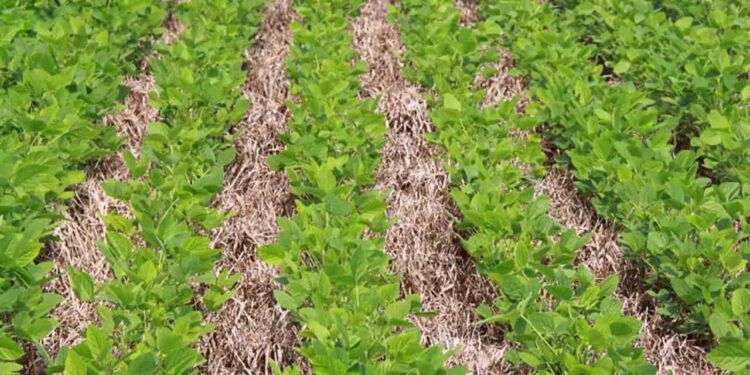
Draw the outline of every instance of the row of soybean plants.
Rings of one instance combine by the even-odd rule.
[[[167,1],[124,0],[115,2],[67,1],[0,1],[0,136],[0,315],[0,373],[18,372],[22,367],[16,363],[24,354],[19,339],[33,344],[48,363],[49,357],[39,343],[57,324],[48,314],[63,297],[42,291],[42,285],[57,275],[51,275],[52,263],[35,261],[46,241],[52,240],[52,231],[59,221],[63,203],[73,195],[67,188],[85,179],[82,164],[114,151],[120,144],[114,129],[101,125],[101,118],[116,109],[117,104],[128,94],[122,83],[125,76],[136,72],[141,60],[150,48],[148,38],[159,34],[168,9]]]
[[[472,29],[460,27],[460,12],[454,8],[452,0],[403,0],[392,15],[400,26],[403,40],[409,52],[405,55],[406,77],[420,83],[428,93],[427,97],[436,131],[428,138],[446,150],[446,167],[451,176],[453,188],[451,193],[463,216],[457,226],[464,234],[463,245],[476,262],[478,270],[496,284],[499,296],[491,306],[482,306],[477,310],[487,323],[501,323],[507,327],[506,337],[515,347],[505,358],[518,367],[527,366],[539,373],[604,374],[617,373],[648,374],[656,371],[642,359],[642,350],[632,346],[640,331],[640,321],[621,315],[621,303],[612,296],[619,283],[616,274],[598,283],[591,271],[582,265],[575,265],[576,252],[588,240],[588,236],[579,237],[572,231],[565,231],[549,217],[547,197],[534,197],[533,182],[543,174],[545,157],[540,144],[540,137],[531,131],[538,122],[515,114],[515,100],[487,108],[479,107],[486,92],[474,89],[476,76],[495,73],[488,66],[500,56],[493,44],[499,35],[499,28],[491,23],[483,23]],[[517,135],[526,132],[525,138]]]
[[[352,36],[347,32],[348,18],[357,15],[362,2],[347,0],[306,0],[294,2],[294,9],[302,19],[291,26],[294,33],[288,67],[291,90],[296,99],[288,104],[292,113],[288,132],[282,136],[287,150],[269,158],[270,165],[288,174],[296,206],[294,217],[278,219],[281,232],[277,243],[259,248],[259,254],[264,261],[281,267],[283,274],[277,279],[285,288],[275,292],[275,298],[302,326],[300,333],[304,340],[299,352],[308,360],[316,374],[447,374],[462,373],[464,368],[445,369],[446,355],[441,347],[424,348],[420,343],[420,333],[406,319],[409,314],[420,314],[420,299],[412,295],[400,298],[399,279],[389,271],[389,257],[384,251],[383,233],[389,226],[383,192],[373,190],[375,170],[379,164],[386,129],[383,116],[376,114],[377,101],[359,100],[360,75],[366,71],[367,65],[358,59],[351,46]],[[298,373],[298,367],[287,367],[282,373]]]
[[[750,101],[750,86],[747,75],[750,70],[750,47],[747,42],[750,36],[750,3],[723,0],[708,2],[661,1],[630,0],[597,2],[584,1],[570,10],[576,26],[592,39],[599,55],[620,79],[634,84],[654,101],[660,117],[675,124],[675,136],[678,147],[690,147],[698,152],[702,165],[716,181],[744,182],[750,179]]]
[[[72,271],[72,285],[79,299],[105,302],[97,307],[100,322],[88,326],[83,343],[60,353],[53,371],[63,371],[67,374],[186,374],[205,360],[193,346],[212,327],[202,323],[202,312],[218,309],[230,296],[237,276],[223,272],[216,276],[214,269],[221,251],[211,248],[208,231],[221,225],[226,215],[211,208],[212,201],[221,188],[225,166],[233,160],[235,152],[226,134],[230,127],[241,120],[250,104],[241,94],[241,86],[246,78],[243,53],[250,45],[261,20],[263,0],[193,0],[179,5],[175,15],[186,28],[180,39],[171,45],[160,43],[157,47],[160,57],[152,61],[151,69],[156,89],[150,104],[159,110],[161,121],[150,123],[138,158],[126,152],[124,158],[132,178],[128,181],[107,181],[103,186],[107,194],[126,203],[134,214],[132,218],[110,212],[104,219],[107,229],[106,240],[100,248],[113,272],[112,280],[97,285],[86,273]]]
[[[622,226],[620,241],[629,255],[648,271],[645,280],[658,303],[658,312],[680,321],[683,332],[716,338],[721,344],[708,355],[709,360],[722,369],[743,372],[750,366],[750,278],[746,270],[750,251],[748,217],[750,213],[750,198],[747,172],[748,114],[742,102],[748,100],[748,80],[737,73],[748,71],[747,48],[741,45],[748,35],[747,15],[741,20],[733,6],[712,8],[711,2],[697,2],[691,16],[671,10],[659,11],[651,2],[583,2],[566,10],[547,4],[510,0],[481,4],[488,22],[503,29],[504,40],[517,58],[520,73],[528,77],[535,102],[528,111],[537,122],[552,125],[552,137],[564,153],[559,161],[571,165],[579,191],[589,196],[599,214]],[[621,77],[619,83],[608,82],[605,66]],[[581,26],[583,14],[600,21],[589,20],[586,27]],[[586,34],[589,29],[602,30],[599,37]],[[676,52],[687,47],[689,55]]]

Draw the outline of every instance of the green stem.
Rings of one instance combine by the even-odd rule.
[[[51,358],[48,353],[41,344],[38,340],[33,340],[32,342],[40,356],[44,361],[47,368],[51,367],[53,363],[52,362]]]

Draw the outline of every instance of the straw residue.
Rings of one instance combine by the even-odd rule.
[[[56,239],[48,243],[41,256],[55,264],[54,272],[61,275],[45,286],[46,290],[64,296],[63,301],[50,314],[60,324],[41,343],[53,359],[60,348],[73,346],[82,340],[82,334],[89,324],[96,322],[95,304],[80,301],[75,296],[70,286],[67,269],[71,267],[90,274],[96,282],[104,282],[111,276],[108,264],[98,248],[98,243],[104,239],[106,232],[102,218],[109,212],[116,212],[127,217],[131,215],[126,204],[107,196],[101,184],[108,179],[127,180],[130,176],[121,152],[86,167],[86,180],[74,188],[74,197],[62,214],[65,220],[53,231]],[[158,111],[149,105],[149,93],[154,90],[154,80],[148,71],[150,65],[148,57],[141,65],[142,74],[126,78],[123,83],[130,91],[123,104],[125,108],[102,119],[105,126],[113,126],[124,143],[124,149],[138,156],[148,123],[159,120]],[[165,41],[180,33],[182,27],[174,15],[170,14],[164,21],[165,33],[159,38]],[[40,357],[34,355],[27,367],[28,373],[44,373],[45,366]]]
[[[225,222],[224,226],[212,234],[214,245],[224,250],[224,259],[220,267],[239,274],[241,278],[235,295],[219,312],[210,314],[207,320],[217,325],[216,329],[203,340],[202,349],[208,361],[200,371],[209,374],[270,374],[270,361],[275,361],[283,365],[301,362],[300,356],[291,349],[300,344],[296,326],[292,322],[289,315],[274,302],[273,291],[279,287],[273,282],[278,273],[276,269],[262,262],[257,255],[257,246],[275,242],[279,231],[276,222],[276,216],[291,216],[293,209],[289,183],[283,172],[270,170],[265,157],[283,150],[283,145],[276,137],[285,130],[289,114],[284,102],[289,98],[289,83],[285,75],[291,37],[290,24],[295,17],[290,0],[277,0],[268,4],[257,39],[247,54],[249,71],[245,94],[251,101],[252,105],[244,120],[234,129],[237,158],[226,170],[224,188],[215,202],[219,209],[235,211],[237,215]]]
[[[618,240],[619,234],[614,225],[598,216],[590,202],[578,194],[570,171],[551,166],[546,176],[535,185],[536,194],[544,194],[550,198],[549,213],[551,217],[566,228],[574,230],[580,235],[591,233],[592,237],[578,253],[578,261],[586,265],[601,280],[616,273],[620,279],[616,297],[623,302],[623,313],[640,320],[643,324],[640,338],[635,345],[644,348],[647,361],[657,366],[659,374],[687,375],[692,374],[718,374],[722,373],[709,364],[705,357],[705,344],[677,332],[677,323],[663,317],[656,312],[656,303],[653,298],[647,294],[643,279],[646,275],[631,261],[623,256]]]
[[[519,97],[518,102],[516,106],[516,110],[521,113],[525,111],[526,105],[531,101],[525,90],[523,79],[510,74],[511,70],[515,65],[515,62],[508,51],[502,51],[499,59],[487,66],[495,71],[493,74],[486,78],[479,76],[477,80],[478,88],[484,90],[486,94],[479,106],[486,107],[495,105],[500,101],[507,101]]]
[[[61,275],[46,286],[47,290],[61,295],[65,298],[50,314],[60,325],[41,343],[53,358],[61,347],[74,345],[81,341],[81,335],[89,324],[96,321],[95,304],[80,301],[75,296],[70,286],[67,272],[68,266],[87,273],[98,282],[105,282],[110,276],[109,266],[98,248],[98,243],[105,237],[105,227],[102,217],[112,211],[125,215],[129,214],[125,204],[106,195],[102,188],[102,183],[109,179],[125,180],[129,178],[129,173],[120,154],[105,159],[88,167],[86,181],[76,187],[74,196],[67,210],[62,213],[65,219],[55,230],[54,234],[57,240],[49,242],[42,256],[55,263],[55,272]],[[158,113],[148,105],[148,92],[153,89],[153,80],[149,75],[127,78],[124,83],[131,91],[124,103],[126,109],[105,118],[104,122],[108,125],[116,127],[118,134],[125,142],[126,149],[132,152],[137,152],[148,123],[157,119]],[[44,364],[37,357],[30,365],[29,371],[33,373],[43,373]]]
[[[617,296],[623,303],[623,313],[638,319],[642,322],[641,337],[636,341],[636,346],[644,348],[646,361],[657,366],[658,375],[728,374],[711,365],[706,358],[706,343],[698,339],[678,333],[678,323],[657,313],[656,309],[657,305],[653,297],[649,296],[643,283],[644,274],[642,269],[637,269],[630,261],[623,261],[617,271],[620,278],[620,283]]]
[[[475,23],[479,21],[477,0],[456,0],[454,4],[455,7],[461,11],[461,17],[460,21],[463,26],[467,26]]]
[[[447,212],[451,202],[448,193],[450,178],[439,161],[442,157],[437,149],[422,138],[423,134],[434,130],[419,89],[401,76],[398,56],[405,52],[396,26],[387,23],[387,0],[370,0],[362,8],[361,16],[353,20],[354,48],[369,64],[369,71],[362,76],[362,96],[366,98],[382,97],[378,110],[387,117],[388,132],[382,154],[382,165],[377,172],[377,189],[390,192],[387,199],[389,216],[398,220],[386,232],[386,250],[393,258],[393,270],[401,275],[403,292],[421,294],[425,310],[437,312],[436,318],[414,318],[415,324],[422,330],[424,344],[442,344],[450,348],[461,347],[450,362],[467,365],[471,374],[497,373],[507,369],[507,364],[501,360],[507,346],[497,340],[502,336],[479,324],[474,310],[479,303],[490,303],[495,295],[490,283],[478,275],[472,263],[459,246]]]
[[[592,206],[578,194],[573,182],[573,178],[568,170],[550,167],[545,177],[537,182],[535,189],[536,193],[546,195],[549,199],[549,215],[557,222],[581,235],[591,233],[592,237],[578,253],[578,260],[588,266],[600,280],[616,273],[624,261],[622,257],[617,239],[618,234],[612,224],[599,218]]]

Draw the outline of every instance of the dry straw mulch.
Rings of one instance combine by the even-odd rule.
[[[452,203],[448,194],[450,179],[441,163],[441,151],[424,140],[421,136],[434,130],[420,88],[409,82],[401,76],[400,56],[405,52],[397,26],[387,23],[387,0],[370,0],[363,6],[361,15],[352,21],[355,49],[369,64],[369,71],[362,76],[362,98],[382,97],[378,111],[386,116],[388,129],[385,146],[382,151],[382,164],[376,173],[377,189],[390,192],[387,198],[389,216],[398,220],[386,232],[386,250],[393,258],[393,271],[401,275],[403,292],[421,294],[425,310],[439,313],[435,318],[414,318],[414,322],[423,334],[423,342],[428,345],[441,344],[451,349],[460,348],[451,360],[451,364],[465,364],[473,374],[499,373],[509,371],[508,364],[501,359],[508,345],[499,340],[500,335],[479,324],[474,310],[479,303],[491,303],[495,293],[491,284],[477,273],[472,262],[459,246],[448,211],[452,209]]]
[[[98,248],[98,242],[104,239],[105,227],[102,217],[112,211],[128,216],[130,212],[125,204],[107,196],[102,189],[102,183],[108,179],[125,180],[131,177],[120,152],[86,167],[86,181],[75,187],[72,201],[63,213],[64,220],[54,231],[55,240],[49,242],[41,255],[41,259],[51,261],[55,264],[54,272],[61,275],[44,287],[48,291],[62,295],[65,299],[50,313],[59,324],[41,343],[53,359],[61,347],[74,345],[80,342],[87,326],[96,321],[96,305],[78,300],[71,289],[67,272],[69,266],[88,273],[98,282],[106,281],[111,275],[108,265]],[[115,126],[119,137],[124,141],[125,150],[138,155],[149,122],[158,121],[159,117],[158,111],[149,105],[149,95],[154,89],[154,78],[149,74],[150,61],[147,57],[140,68],[141,74],[126,78],[123,84],[129,88],[129,94],[123,103],[124,109],[103,119],[104,126]],[[165,33],[161,36],[161,40],[172,43],[184,29],[173,14],[169,14],[164,21]],[[24,370],[29,373],[45,373],[45,366],[41,358],[34,354]]]
[[[646,359],[651,363],[657,366],[659,374],[687,375],[692,374],[719,374],[723,373],[706,362],[704,344],[680,334],[676,331],[676,323],[664,318],[656,313],[655,301],[647,295],[642,280],[645,275],[628,259],[623,256],[617,239],[619,234],[614,226],[597,215],[594,208],[587,199],[579,195],[573,183],[571,171],[550,167],[547,175],[534,186],[538,194],[546,194],[550,199],[550,214],[553,219],[580,234],[591,233],[592,237],[579,253],[578,261],[586,265],[601,279],[617,273],[620,279],[617,297],[623,302],[623,313],[638,319],[643,323],[641,337],[635,345],[644,348]]]
[[[230,270],[241,275],[236,294],[219,312],[208,315],[208,321],[218,326],[203,340],[202,349],[207,360],[200,372],[210,374],[271,374],[270,360],[283,365],[300,364],[306,372],[310,368],[292,348],[300,345],[297,326],[291,321],[291,317],[274,302],[273,291],[279,287],[273,280],[278,274],[277,270],[261,261],[257,255],[257,247],[276,241],[279,230],[276,224],[276,216],[289,216],[294,212],[289,183],[283,172],[270,170],[265,157],[283,150],[283,145],[276,137],[285,131],[290,114],[284,104],[289,97],[289,83],[285,75],[291,39],[290,23],[296,18],[290,0],[276,0],[268,4],[257,38],[247,53],[248,78],[244,93],[253,102],[244,120],[233,129],[237,158],[226,170],[224,187],[216,201],[217,208],[238,213],[212,234],[214,245],[224,250],[224,258],[220,268]]]

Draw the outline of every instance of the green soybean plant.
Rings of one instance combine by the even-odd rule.
[[[151,69],[156,84],[150,102],[161,114],[161,120],[149,124],[139,158],[125,152],[124,159],[132,177],[129,181],[109,180],[103,186],[107,194],[126,203],[134,215],[131,219],[111,211],[104,219],[108,232],[100,247],[114,274],[112,280],[96,284],[84,273],[71,270],[71,279],[74,290],[80,299],[107,302],[98,306],[99,323],[88,325],[83,343],[60,353],[53,370],[71,374],[188,374],[205,360],[194,346],[201,336],[211,330],[212,326],[203,322],[203,312],[216,310],[233,295],[232,289],[239,277],[225,272],[215,274],[214,270],[222,251],[211,247],[208,232],[221,225],[226,214],[211,208],[215,195],[221,190],[225,167],[234,159],[235,152],[225,134],[230,127],[241,120],[250,104],[241,94],[241,85],[246,79],[243,51],[250,46],[261,21],[262,0],[228,1],[193,0],[179,5],[175,16],[187,27],[180,39],[172,44],[159,43],[157,48],[162,58],[153,60]]]

